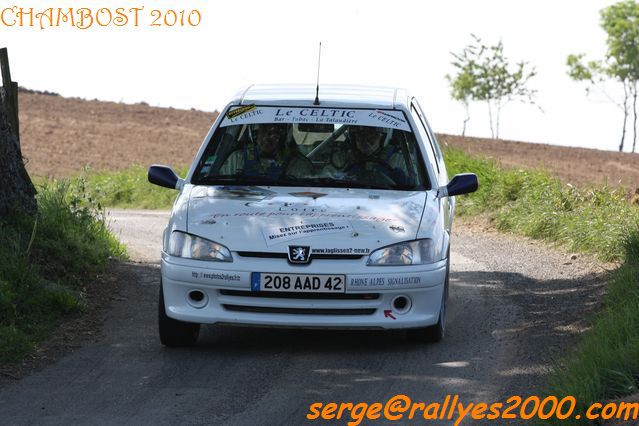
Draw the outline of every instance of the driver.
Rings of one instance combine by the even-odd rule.
[[[219,173],[223,175],[241,174],[247,176],[266,176],[272,178],[277,178],[285,175],[297,177],[311,176],[313,167],[311,162],[296,149],[287,144],[288,124],[268,123],[257,125],[252,125],[251,129],[254,142],[249,141],[241,148],[231,153],[220,168]]]
[[[344,170],[352,172],[357,175],[365,174],[369,175],[379,173],[386,175],[396,183],[405,183],[406,177],[401,167],[401,155],[395,147],[391,145],[385,148],[384,143],[388,133],[387,129],[377,127],[353,125],[348,127],[348,137],[351,147],[349,159]]]

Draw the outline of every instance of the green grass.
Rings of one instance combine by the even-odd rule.
[[[558,363],[545,391],[560,398],[567,395],[575,396],[578,404],[575,414],[582,412],[592,403],[629,395],[639,391],[639,208],[627,201],[623,190],[605,187],[580,189],[564,184],[542,171],[518,170],[501,170],[494,161],[470,157],[460,151],[450,150],[445,153],[450,176],[462,172],[474,172],[479,176],[480,188],[475,194],[457,198],[457,212],[460,216],[485,214],[499,229],[558,243],[569,250],[592,253],[603,260],[622,262],[609,283],[602,310],[595,317],[591,328],[564,360]],[[555,422],[564,425],[588,423],[583,418]]]
[[[38,185],[38,215],[34,218],[16,213],[0,223],[0,363],[20,361],[38,342],[47,337],[64,316],[82,310],[85,304],[83,298],[84,284],[90,285],[96,274],[104,270],[111,258],[122,259],[127,257],[125,249],[108,230],[103,212],[86,196],[83,180],[77,180],[73,185],[64,181],[47,181]]]
[[[160,209],[170,209],[178,192],[150,184],[147,179],[147,168],[140,166],[134,166],[124,170],[108,172],[94,172],[85,170],[83,174],[75,179],[85,179],[88,196],[96,203],[102,206],[125,208]],[[180,177],[184,177],[188,171],[188,167],[181,167],[175,171]]]
[[[575,413],[583,413],[592,402],[599,402],[635,394],[639,391],[639,234],[634,231],[625,241],[626,251],[626,261],[614,274],[603,302],[603,308],[596,316],[593,325],[570,355],[556,370],[551,377],[546,393],[558,396],[572,395],[576,398],[577,406]],[[554,424],[570,425],[585,424],[583,420],[570,419],[562,422],[555,420]]]
[[[590,253],[605,261],[624,260],[626,247],[625,240],[630,233],[639,229],[639,207],[628,202],[623,189],[606,187],[576,188],[561,182],[544,171],[526,170],[501,170],[494,161],[480,158],[472,158],[460,151],[450,150],[445,153],[449,175],[468,171],[477,173],[480,185],[476,193],[457,198],[457,214],[461,216],[481,214],[487,215],[498,229],[557,243],[568,250]]]

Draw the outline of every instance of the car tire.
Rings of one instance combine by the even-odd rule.
[[[200,324],[180,321],[171,318],[166,315],[165,305],[163,293],[163,287],[161,283],[160,288],[158,306],[158,324],[160,340],[163,345],[170,347],[176,347],[191,346],[196,343],[199,336]]]
[[[413,329],[408,330],[408,337],[410,341],[429,343],[435,343],[441,341],[445,336],[445,329],[447,304],[449,289],[450,252],[448,251],[446,270],[446,274],[444,284],[444,288],[438,321],[435,325],[423,328]]]

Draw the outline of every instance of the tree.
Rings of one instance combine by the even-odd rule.
[[[607,51],[604,60],[583,62],[585,54],[572,54],[567,57],[568,74],[574,81],[587,81],[586,93],[589,94],[592,88],[600,89],[608,99],[623,111],[624,116],[619,151],[623,151],[625,141],[628,118],[631,104],[633,116],[633,137],[632,152],[635,152],[637,139],[637,105],[639,74],[639,5],[633,0],[628,0],[615,4],[601,10],[601,27],[607,32]],[[602,85],[606,80],[615,80],[622,84],[623,92],[623,98],[621,102],[606,93]]]
[[[504,106],[513,100],[517,100],[534,104],[533,98],[536,91],[528,89],[527,85],[532,77],[536,75],[535,67],[529,68],[526,62],[519,62],[512,66],[504,55],[502,41],[493,46],[484,45],[480,38],[471,33],[474,40],[474,44],[469,44],[459,53],[450,52],[454,58],[452,64],[457,70],[457,74],[452,77],[448,74],[446,77],[450,84],[452,97],[462,103],[466,112],[462,134],[465,135],[466,125],[469,120],[469,101],[475,101],[486,102],[488,108],[491,134],[493,138],[499,138],[500,113]]]
[[[474,86],[475,86],[475,78],[468,70],[460,69],[459,74],[453,79],[448,75],[446,76],[451,86],[451,94],[454,99],[462,103],[467,117],[463,120],[462,136],[465,136],[467,124],[470,119],[469,108],[469,102],[471,98],[471,94]]]
[[[28,214],[34,214],[36,210],[35,189],[25,168],[20,148],[17,121],[17,84],[11,83],[6,49],[0,49],[0,62],[3,86],[0,90],[0,220],[16,209]]]

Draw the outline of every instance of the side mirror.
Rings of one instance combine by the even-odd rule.
[[[181,189],[183,182],[170,167],[162,165],[150,165],[148,172],[148,181],[153,184],[163,187],[174,189]]]
[[[460,195],[475,192],[478,188],[478,180],[476,175],[472,173],[465,173],[456,175],[449,181],[448,185],[438,188],[438,192],[437,197],[440,198],[451,196]]]

